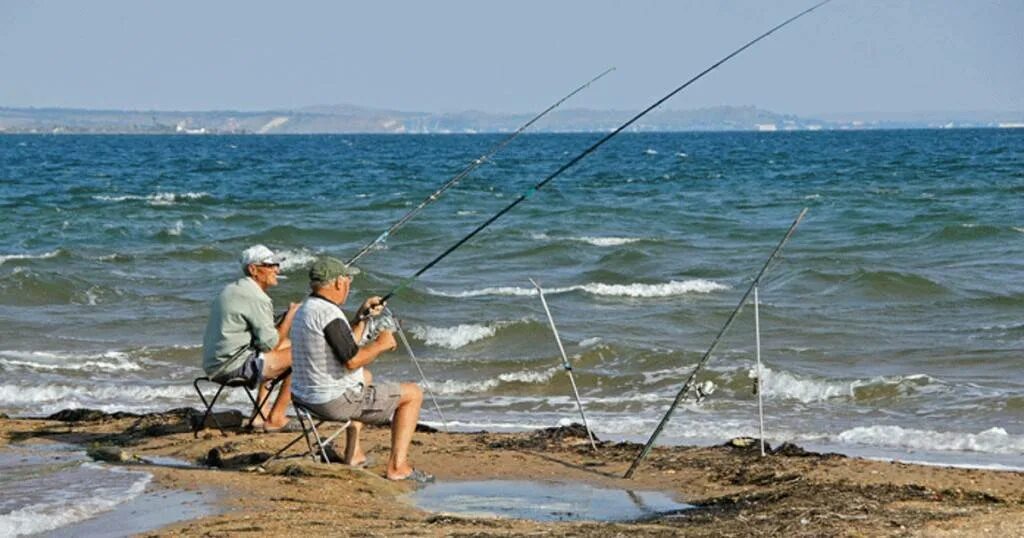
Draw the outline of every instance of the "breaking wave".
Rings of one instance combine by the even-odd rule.
[[[548,241],[558,239],[562,239],[570,241],[579,242],[602,247],[619,246],[627,244],[635,243],[645,240],[641,238],[629,237],[607,237],[585,236],[572,236],[561,238],[555,238],[543,233],[530,234],[534,240]]]
[[[693,293],[709,293],[716,291],[728,289],[728,286],[704,279],[696,279],[684,281],[672,281],[660,284],[649,284],[637,283],[620,285],[614,284],[592,283],[565,287],[545,289],[545,294],[550,295],[580,291],[594,295],[603,296],[642,298],[653,298],[683,295]],[[534,296],[538,293],[534,288],[516,287],[490,287],[474,290],[467,290],[455,293],[428,289],[431,294],[447,297],[458,298],[489,296]]]
[[[495,388],[504,383],[544,384],[548,382],[561,368],[556,366],[541,370],[525,370],[500,374],[495,378],[478,381],[472,381],[446,380],[442,383],[432,383],[431,387],[436,393],[446,395],[486,392]]]
[[[187,192],[183,193],[159,192],[148,195],[120,195],[116,196],[106,195],[101,195],[93,196],[93,200],[111,202],[136,201],[144,201],[148,204],[154,206],[166,206],[185,201],[196,200],[210,197],[210,194],[205,192]]]
[[[56,352],[0,350],[0,366],[4,370],[12,368],[27,369],[43,371],[69,370],[74,371],[136,371],[141,370],[141,366],[131,360],[127,353],[115,351],[109,351],[95,355],[66,353]]]
[[[39,254],[18,254],[0,255],[0,265],[1,265],[10,260],[20,260],[43,259],[53,258],[61,254],[60,248],[52,251]]]
[[[874,425],[876,426],[857,427],[846,430],[836,436],[836,441],[864,445],[921,450],[963,451],[1002,454],[1017,454],[1024,453],[1024,437],[1010,435],[1002,428],[994,427],[978,433],[958,432],[943,432],[913,429],[890,425]]]
[[[494,336],[499,327],[475,324],[461,324],[453,327],[414,326],[410,331],[415,337],[421,340],[427,345],[441,347],[454,350],[461,348],[471,343]]]

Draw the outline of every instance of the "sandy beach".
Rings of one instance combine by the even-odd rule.
[[[53,419],[0,419],[0,446],[66,442],[127,461],[119,464],[145,470],[154,476],[152,487],[205,492],[219,504],[220,513],[167,526],[144,534],[148,536],[223,536],[254,533],[266,535],[435,536],[583,535],[588,536],[943,536],[1024,536],[1024,473],[902,464],[811,453],[793,445],[777,446],[772,454],[762,458],[756,446],[738,447],[725,440],[719,447],[656,447],[631,481],[620,478],[640,447],[633,443],[601,442],[595,454],[577,429],[567,427],[515,434],[418,432],[412,445],[413,464],[436,475],[439,484],[475,480],[528,480],[605,488],[663,492],[693,508],[626,522],[545,522],[424,512],[407,499],[416,486],[382,479],[389,430],[377,427],[364,430],[366,450],[375,461],[366,471],[339,464],[313,463],[294,448],[264,469],[255,465],[295,437],[295,433],[261,434],[229,431],[227,437],[207,428],[196,440],[188,430],[190,411],[180,411],[138,416],[75,412]],[[169,458],[197,464],[194,469],[149,463]]]

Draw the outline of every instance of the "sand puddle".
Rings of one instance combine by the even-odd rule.
[[[645,519],[666,513],[689,509],[692,505],[677,502],[662,492],[599,488],[584,484],[534,481],[490,480],[480,481],[449,482],[429,484],[408,496],[417,507],[428,511],[459,515],[526,519],[538,521],[627,521]]]

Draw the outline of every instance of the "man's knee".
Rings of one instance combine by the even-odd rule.
[[[423,398],[423,391],[416,383],[401,383],[401,400],[408,402],[422,402]]]

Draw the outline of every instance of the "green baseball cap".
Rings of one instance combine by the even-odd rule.
[[[315,260],[309,270],[309,278],[311,282],[330,282],[341,276],[353,276],[360,273],[359,269],[353,266],[347,266],[341,260],[331,257],[322,257]]]

